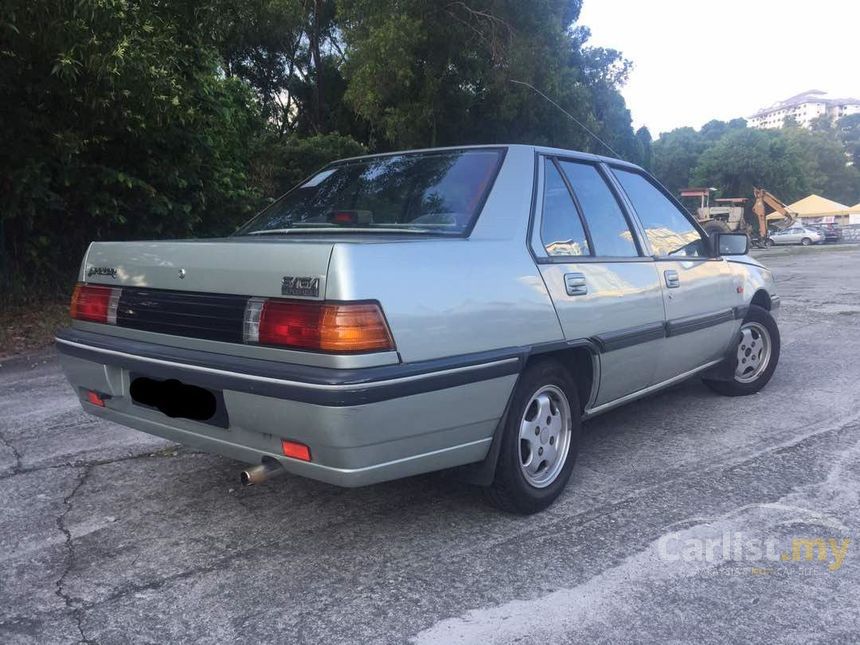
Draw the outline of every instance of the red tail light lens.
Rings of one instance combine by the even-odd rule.
[[[251,299],[246,307],[244,333],[245,342],[338,353],[350,353],[394,350],[394,344],[389,329],[379,305],[375,303],[324,303],[268,299]]]
[[[70,315],[71,319],[107,324],[116,324],[116,316],[118,304],[122,289],[116,288],[78,283],[74,289],[70,306]]]

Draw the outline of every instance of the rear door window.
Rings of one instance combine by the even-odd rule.
[[[569,190],[552,159],[545,159],[543,204],[541,226],[541,238],[547,254],[551,256],[589,256],[591,252],[585,231]]]
[[[613,167],[613,172],[627,194],[639,219],[643,226],[654,254],[660,256],[708,257],[707,247],[700,233],[685,214],[653,184],[645,177],[637,172]]]
[[[597,168],[591,164],[567,161],[561,161],[560,164],[571,185],[587,225],[594,247],[594,254],[598,256],[613,257],[630,257],[639,255],[632,232],[617,200]]]

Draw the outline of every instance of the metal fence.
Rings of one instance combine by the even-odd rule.
[[[847,225],[842,227],[842,242],[849,242],[860,243],[860,224],[855,224],[851,225]]]

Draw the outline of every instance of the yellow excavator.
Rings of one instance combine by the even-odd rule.
[[[757,219],[760,239],[765,239],[767,236],[767,206],[774,210],[773,211],[783,216],[779,223],[778,228],[782,229],[789,228],[796,222],[797,217],[797,213],[790,211],[784,203],[764,188],[754,188],[754,194],[755,200],[752,209]]]

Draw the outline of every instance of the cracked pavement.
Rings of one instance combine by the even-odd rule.
[[[783,338],[781,364],[768,388],[751,398],[722,398],[693,381],[589,421],[572,481],[562,498],[545,513],[526,518],[502,514],[485,505],[479,492],[444,472],[350,491],[287,475],[257,488],[238,487],[239,463],[195,451],[83,414],[51,351],[3,363],[0,379],[0,643],[134,643],[255,641],[348,643],[363,642],[473,643],[546,642],[858,642],[860,635],[860,335],[860,246],[830,249],[781,249],[760,254],[775,274],[783,304],[778,316]],[[833,560],[756,562],[720,555],[710,560],[664,553],[665,545],[699,544],[734,536],[778,542],[783,552],[792,538],[849,539],[844,559],[835,571]]]

